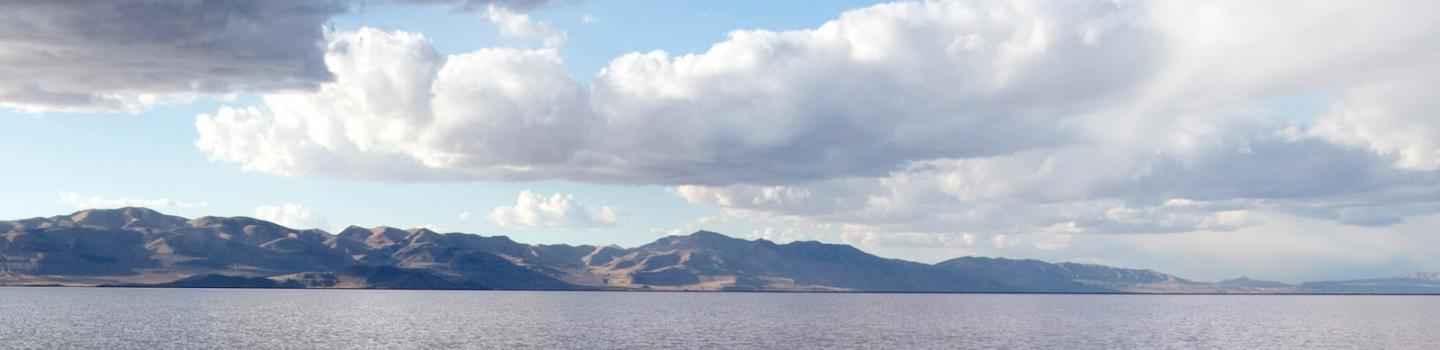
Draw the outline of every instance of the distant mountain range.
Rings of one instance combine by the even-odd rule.
[[[934,264],[877,257],[850,246],[809,241],[780,244],[765,240],[742,240],[703,230],[686,236],[670,236],[636,248],[609,246],[534,245],[515,242],[503,236],[490,237],[461,233],[437,233],[426,229],[364,228],[352,226],[334,235],[320,230],[298,230],[248,217],[203,217],[191,220],[141,208],[85,210],[70,215],[0,222],[0,285],[172,287],[447,289],[566,290],[967,292],[1068,293],[1405,293],[1440,294],[1440,273],[1418,273],[1379,279],[1315,282],[1296,285],[1242,278],[1213,283],[1191,281],[1155,271],[1086,264],[976,257],[961,257]]]

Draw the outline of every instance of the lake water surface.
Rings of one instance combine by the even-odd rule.
[[[1255,296],[892,294],[429,291],[47,288],[0,288],[0,348],[173,348],[177,349],[296,348],[565,348],[588,349],[623,348],[850,348],[861,349],[1048,348],[1071,349],[1161,348],[1306,349],[1339,348],[1382,349],[1440,349],[1440,296]]]

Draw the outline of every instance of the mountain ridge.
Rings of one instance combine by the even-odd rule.
[[[1440,273],[1414,273],[1379,279],[1309,282],[1297,285],[1243,278],[1213,283],[1193,281],[1156,271],[1079,263],[981,257],[960,257],[932,264],[880,257],[848,245],[806,241],[781,243],[736,238],[709,231],[663,237],[638,247],[519,243],[507,237],[435,232],[424,228],[409,229],[349,226],[334,234],[318,229],[299,230],[256,218],[205,216],[189,220],[142,207],[81,210],[71,214],[0,222],[0,285],[37,285],[167,287],[585,290],[942,292],[1099,293],[1440,293]]]

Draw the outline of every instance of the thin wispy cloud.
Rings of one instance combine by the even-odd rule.
[[[107,197],[95,195],[85,195],[75,192],[59,192],[59,201],[65,204],[84,209],[120,208],[125,207],[143,207],[161,209],[177,209],[198,208],[207,206],[206,202],[193,202],[164,198]]]
[[[284,226],[297,229],[322,229],[329,230],[334,228],[332,224],[326,218],[315,213],[314,210],[304,205],[293,203],[285,203],[274,205],[263,205],[255,208],[254,213],[256,218],[277,223]]]
[[[527,14],[516,12],[506,7],[495,5],[489,5],[484,12],[485,18],[499,28],[502,35],[523,38],[537,38],[547,47],[554,48],[563,45],[568,39],[568,34],[563,30],[556,29],[550,22],[534,20]]]

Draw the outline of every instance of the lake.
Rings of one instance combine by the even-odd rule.
[[[0,348],[174,348],[178,349],[237,348],[579,348],[849,348],[860,349],[1047,348],[1080,349],[1151,348],[1301,348],[1440,348],[1440,297],[1410,296],[1078,295],[715,293],[322,290],[41,288],[0,288]]]

